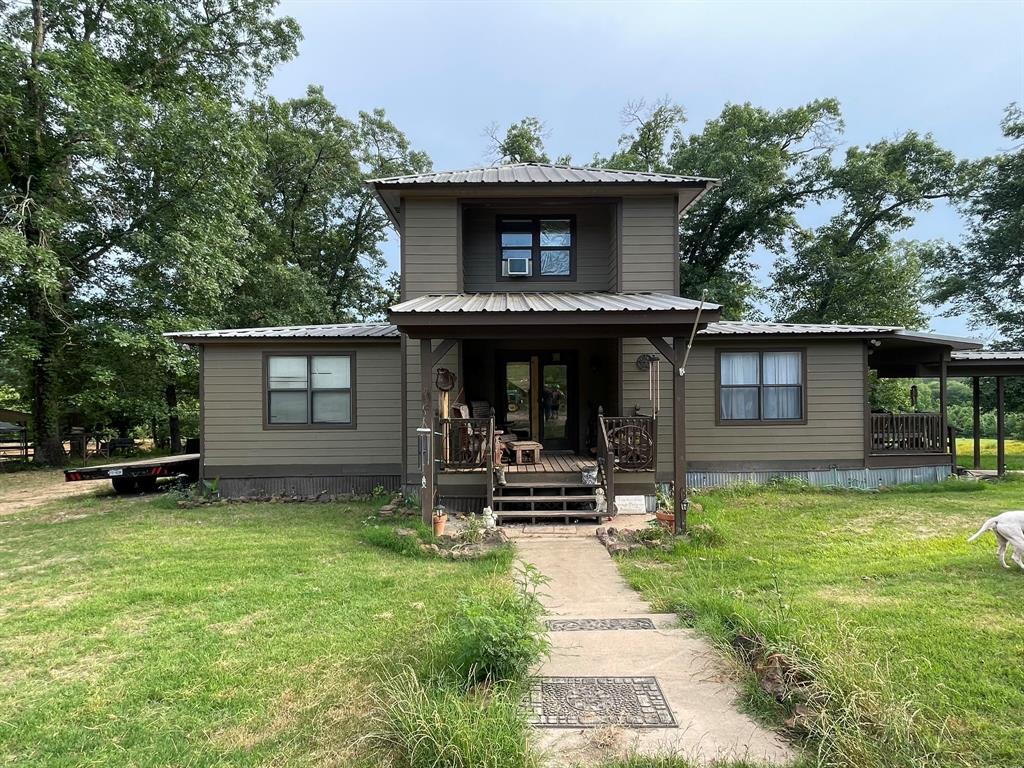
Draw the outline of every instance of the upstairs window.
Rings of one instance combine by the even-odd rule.
[[[803,352],[796,350],[774,350],[770,351],[723,351],[719,353],[718,364],[719,397],[718,418],[720,423],[802,422],[804,418],[804,373]]]
[[[353,411],[352,354],[333,354],[329,355],[266,355],[266,413],[265,427],[354,427]]]
[[[575,274],[575,219],[571,216],[553,216],[540,217],[511,216],[498,218],[498,244],[500,256],[499,276],[504,279],[564,280],[573,278]]]

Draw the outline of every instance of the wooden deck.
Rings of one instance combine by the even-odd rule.
[[[550,452],[542,451],[541,461],[530,464],[502,464],[501,466],[507,474],[536,473],[576,473],[582,470],[594,468],[598,465],[595,458],[576,455],[570,452]],[[442,469],[442,473],[473,473],[486,472],[486,467],[467,469]]]

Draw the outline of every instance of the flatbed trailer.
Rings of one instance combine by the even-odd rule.
[[[78,468],[69,468],[64,470],[66,482],[109,479],[116,493],[150,492],[155,490],[159,478],[184,476],[193,482],[198,479],[200,458],[200,453],[192,453],[129,461],[120,463]]]

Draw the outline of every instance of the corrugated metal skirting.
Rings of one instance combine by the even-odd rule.
[[[291,496],[303,498],[311,498],[323,495],[334,496],[371,494],[376,487],[382,487],[389,491],[397,491],[401,484],[399,475],[367,475],[357,476],[283,477],[279,478],[221,479],[218,488],[220,495],[227,498],[259,498],[279,496]]]
[[[925,466],[905,468],[857,468],[822,470],[784,470],[740,472],[692,471],[687,473],[688,485],[693,488],[714,488],[742,483],[765,484],[779,478],[791,478],[805,481],[813,486],[866,489],[876,489],[880,487],[916,483],[930,483],[939,482],[951,476],[950,468],[946,466]]]

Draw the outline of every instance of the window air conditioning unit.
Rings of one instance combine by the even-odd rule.
[[[531,276],[532,272],[532,259],[528,257],[512,257],[504,260],[505,271],[505,275],[510,277],[525,276]]]

